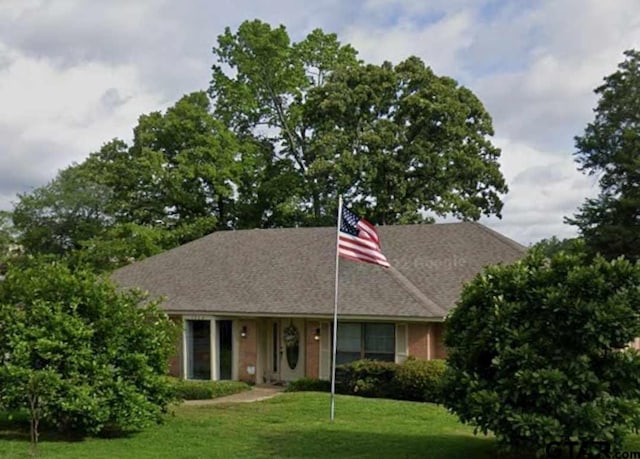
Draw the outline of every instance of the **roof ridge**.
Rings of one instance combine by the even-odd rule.
[[[495,239],[501,242],[509,247],[524,253],[527,249],[526,247],[513,240],[486,226],[477,222],[468,222],[478,227],[485,232],[490,235]]]
[[[392,266],[386,269],[393,279],[402,287],[422,306],[430,313],[436,315],[440,314],[442,317],[446,316],[447,312],[444,308],[426,295],[422,291],[397,269]]]

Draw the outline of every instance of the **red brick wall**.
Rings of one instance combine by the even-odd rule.
[[[429,357],[429,346],[430,348],[430,359],[442,359],[446,358],[446,349],[443,342],[444,324],[441,322],[434,322],[430,323],[408,324],[408,349],[409,355],[421,359],[427,360]]]
[[[246,327],[247,335],[244,339],[239,335],[239,343],[238,358],[239,362],[238,377],[240,380],[252,383],[256,383],[256,375],[250,375],[247,371],[247,366],[252,366],[257,368],[257,331],[258,333],[256,320],[250,319],[238,320],[238,333],[240,333],[243,327]]]
[[[430,324],[420,323],[422,324],[408,324],[408,354],[416,358],[426,360],[429,358],[428,353],[429,340],[428,339],[428,331]]]
[[[319,378],[319,350],[320,342],[315,340],[314,338],[316,331],[320,326],[320,322],[310,321],[306,321],[306,339],[305,343],[306,355],[306,361],[305,376],[311,378]]]
[[[434,359],[445,359],[447,355],[446,349],[444,343],[444,323],[433,323],[431,331],[432,337],[432,353],[431,357]]]
[[[182,360],[183,362],[182,351],[183,344],[182,317],[180,316],[169,316],[170,320],[172,320],[176,325],[179,331],[177,335],[174,354],[169,358],[169,375],[177,377],[182,377]]]

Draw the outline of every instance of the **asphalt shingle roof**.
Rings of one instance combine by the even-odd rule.
[[[164,296],[163,308],[169,312],[235,314],[330,316],[333,310],[336,229],[332,227],[312,228],[261,229],[216,232],[184,245],[117,270],[112,277],[120,286],[141,288],[156,296]],[[473,277],[486,265],[512,262],[522,257],[525,247],[477,223],[464,223],[383,226],[378,228],[383,250],[393,268],[389,270],[377,266],[340,260],[340,314],[349,316],[423,318],[443,318],[459,298],[462,285]]]

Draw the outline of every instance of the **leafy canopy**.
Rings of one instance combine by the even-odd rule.
[[[316,28],[299,42],[292,42],[284,26],[274,27],[255,19],[219,36],[213,51],[215,59],[209,90],[186,95],[165,111],[140,115],[131,145],[115,138],[81,163],[62,170],[52,182],[20,197],[12,215],[19,242],[29,254],[52,254],[105,271],[179,245],[215,230],[265,227],[323,226],[335,224],[337,195],[342,193],[354,208],[375,224],[432,222],[434,215],[454,215],[462,219],[478,220],[482,215],[501,215],[501,195],[508,190],[497,163],[501,152],[489,141],[493,133],[491,118],[475,95],[452,79],[436,75],[419,58],[411,57],[398,64],[367,65],[358,60],[355,48],[339,42],[336,35]]]
[[[165,376],[175,341],[174,325],[153,301],[142,306],[143,295],[135,292],[120,292],[108,282],[86,271],[72,272],[62,264],[28,260],[20,265],[11,267],[4,281],[0,282],[0,406],[4,409],[24,409],[30,411],[32,419],[41,420],[53,427],[77,433],[97,433],[112,429],[123,430],[137,429],[159,420],[173,396]]]
[[[256,169],[252,177],[258,195],[241,195],[238,199],[255,204],[252,225],[324,225],[333,224],[338,193],[342,194],[374,223],[383,224],[430,221],[424,214],[429,211],[439,215],[451,214],[476,221],[482,214],[499,214],[502,206],[499,195],[508,191],[497,164],[500,153],[487,138],[493,134],[491,119],[480,102],[468,89],[461,87],[451,78],[438,77],[417,58],[412,57],[394,67],[390,63],[364,66],[351,46],[341,44],[335,35],[316,29],[298,43],[292,43],[284,27],[274,28],[258,20],[244,22],[234,34],[228,27],[213,51],[216,59],[209,93],[215,102],[215,112],[238,135],[271,144],[267,159],[252,162]],[[279,184],[290,186],[286,194],[275,192]],[[273,171],[285,174],[274,187]]]
[[[532,250],[526,258],[510,266],[489,267],[464,288],[461,300],[447,320],[445,342],[449,349],[448,368],[445,377],[444,404],[458,415],[462,422],[473,424],[483,433],[493,432],[501,444],[515,451],[530,448],[543,452],[546,444],[553,441],[607,441],[619,448],[625,435],[640,424],[640,354],[625,347],[640,334],[640,265],[621,259],[609,261],[597,256],[592,262],[587,254],[561,252],[548,259],[540,250]]]

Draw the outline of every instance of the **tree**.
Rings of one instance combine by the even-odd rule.
[[[306,122],[315,127],[310,148],[316,159],[311,169],[326,188],[340,192],[361,212],[378,224],[413,223],[427,220],[426,211],[439,215],[454,215],[463,219],[478,220],[481,215],[500,214],[502,204],[499,195],[508,189],[498,167],[499,150],[487,139],[493,132],[491,118],[474,94],[449,77],[437,77],[418,57],[411,57],[394,67],[390,64],[358,66],[338,69],[327,78],[326,85],[311,90],[306,107]]]
[[[593,259],[584,253],[559,253],[549,259],[539,250],[532,250],[524,259],[512,265],[489,267],[464,287],[460,302],[446,321],[445,343],[449,351],[443,394],[445,406],[455,412],[463,422],[472,424],[482,433],[493,432],[501,445],[520,453],[528,447],[544,452],[545,445],[553,441],[606,441],[619,448],[626,433],[640,425],[640,353],[625,347],[640,333],[640,266],[623,259],[608,261],[600,257]]]
[[[32,441],[37,441],[39,420],[59,429],[76,433],[98,433],[108,430],[123,430],[138,429],[159,420],[173,396],[165,376],[175,341],[174,325],[157,307],[156,302],[141,303],[143,296],[134,291],[121,292],[108,282],[86,271],[73,272],[60,263],[45,263],[32,259],[24,259],[20,266],[13,266],[0,286],[0,406],[10,409],[23,409],[29,411],[32,421]]]
[[[268,24],[256,20],[243,22],[234,35],[228,27],[218,39],[218,46],[212,49],[218,63],[214,65],[209,94],[215,102],[215,113],[242,138],[257,138],[259,143],[264,140],[273,145],[273,159],[252,161],[257,168],[256,178],[263,176],[268,182],[273,183],[271,173],[281,171],[285,174],[284,183],[298,182],[286,197],[269,185],[262,187],[263,193],[276,192],[268,195],[270,207],[263,210],[265,221],[274,209],[289,210],[292,215],[300,215],[303,219],[295,223],[309,225],[327,223],[326,214],[322,208],[323,197],[326,193],[311,172],[315,157],[308,147],[308,138],[314,127],[305,124],[302,116],[306,95],[311,88],[323,85],[327,77],[337,68],[357,65],[356,52],[350,45],[341,45],[335,34],[326,34],[319,29],[314,30],[300,43],[292,44],[284,25],[273,29]],[[230,67],[235,75],[229,76],[224,67]],[[283,215],[285,221],[290,220],[289,216]]]
[[[235,158],[239,148],[235,136],[210,114],[210,103],[204,91],[186,95],[164,114],[157,112],[141,116],[135,129],[133,145],[129,146],[121,140],[114,139],[79,164],[75,164],[60,172],[52,182],[27,194],[20,195],[13,214],[13,221],[20,235],[18,241],[31,254],[74,255],[74,259],[84,259],[100,269],[113,268],[133,258],[137,259],[189,241],[217,229],[229,228],[234,224],[233,203],[233,188],[240,174],[239,165]],[[93,252],[80,257],[78,252],[87,249]],[[121,238],[127,234],[146,237]],[[116,253],[106,254],[113,249]]]
[[[578,238],[569,238],[561,239],[556,236],[551,236],[553,237],[543,239],[534,244],[531,249],[540,251],[546,257],[550,258],[559,253],[560,252],[568,252],[572,253],[584,251],[584,241]]]
[[[6,211],[0,211],[0,276],[2,276],[7,268],[7,264],[10,258],[18,251],[16,243],[17,237],[12,222],[11,213]]]
[[[497,162],[500,153],[487,139],[493,134],[491,119],[480,102],[468,89],[459,87],[453,79],[438,77],[417,58],[410,58],[395,67],[387,62],[381,66],[363,65],[352,47],[340,44],[336,36],[316,29],[299,43],[292,44],[284,26],[273,29],[267,24],[256,20],[244,22],[234,34],[227,28],[213,51],[217,59],[209,92],[215,100],[216,113],[240,136],[254,136],[273,144],[273,161],[266,160],[259,165],[270,174],[252,176],[273,183],[272,173],[283,172],[282,181],[291,187],[286,197],[277,192],[266,197],[273,202],[264,213],[276,208],[289,210],[289,220],[301,225],[325,225],[334,223],[338,192],[357,202],[356,207],[375,223],[403,223],[429,220],[424,212],[456,215],[466,219],[478,219],[481,214],[499,214],[502,206],[499,195],[507,190]],[[275,190],[258,182],[262,195]]]
[[[98,234],[111,224],[113,218],[105,212],[107,205],[111,198],[111,190],[93,179],[82,166],[72,166],[60,172],[54,180],[28,194],[19,195],[19,200],[14,209],[12,216],[15,227],[19,235],[18,242],[27,252],[60,255],[79,247],[79,242]]]
[[[640,51],[630,50],[624,53],[626,58],[618,67],[618,71],[604,78],[604,84],[594,90],[600,97],[596,108],[594,121],[588,124],[583,135],[576,138],[576,160],[581,171],[599,177],[600,195],[594,199],[587,199],[573,219],[566,219],[571,224],[576,225],[591,252],[601,254],[610,259],[623,255],[631,259],[640,259]]]

